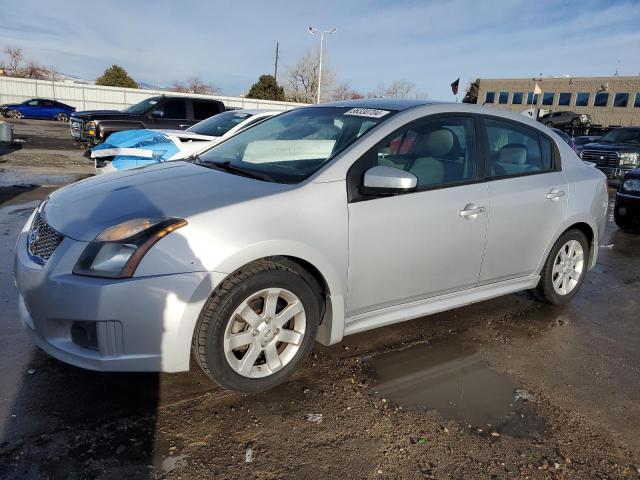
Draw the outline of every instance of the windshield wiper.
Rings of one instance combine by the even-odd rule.
[[[226,172],[264,181],[274,182],[274,179],[270,176],[247,169],[242,168],[231,164],[229,160],[222,162],[202,162],[200,157],[196,156],[194,163],[204,167],[218,169]]]

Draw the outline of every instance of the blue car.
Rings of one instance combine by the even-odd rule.
[[[68,122],[70,115],[77,110],[73,107],[54,100],[37,98],[31,99],[19,104],[8,104],[0,105],[0,113],[5,117],[18,119],[23,118],[48,119],[54,119],[63,122]]]

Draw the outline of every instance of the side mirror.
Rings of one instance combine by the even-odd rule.
[[[161,118],[164,116],[164,112],[161,110],[156,110],[151,113],[151,118]]]
[[[411,191],[417,189],[417,176],[403,170],[387,166],[375,166],[366,171],[364,175],[363,189],[365,194],[397,194]]]

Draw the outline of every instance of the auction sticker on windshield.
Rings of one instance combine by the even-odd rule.
[[[344,115],[349,115],[366,117],[375,118],[380,118],[386,115],[391,112],[385,110],[365,108],[354,108],[344,113]]]

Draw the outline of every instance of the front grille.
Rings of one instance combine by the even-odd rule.
[[[83,124],[82,120],[72,119],[70,121],[70,127],[72,136],[81,136],[82,134],[83,128]]]
[[[64,237],[47,224],[39,211],[38,211],[35,216],[28,235],[28,250],[30,254],[40,260],[40,263],[45,263],[51,256],[62,241]]]
[[[619,165],[619,156],[617,152],[613,151],[589,150],[582,150],[582,159],[588,161],[595,162],[599,166],[612,167],[617,168]]]

